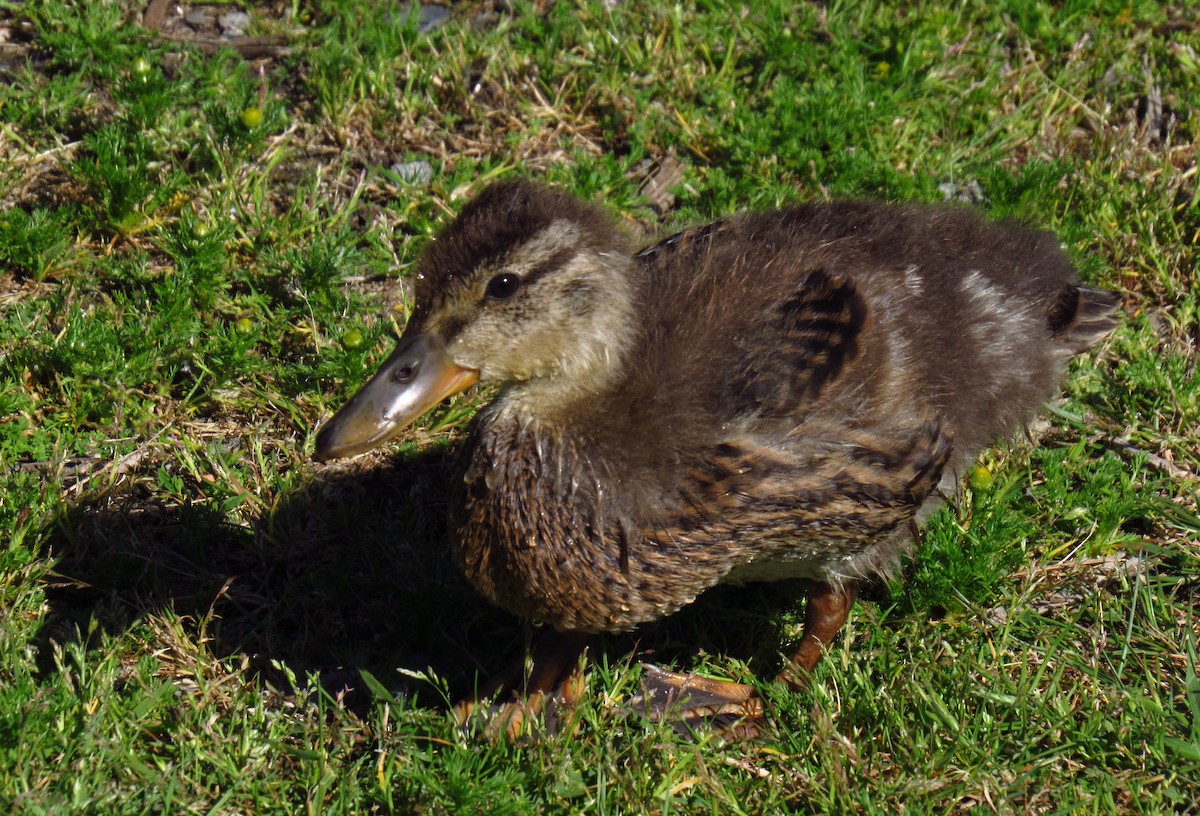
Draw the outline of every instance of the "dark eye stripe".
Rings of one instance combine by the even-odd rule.
[[[522,276],[522,285],[527,286],[557,268],[561,267],[572,257],[576,254],[576,248],[572,246],[557,250]]]
[[[490,299],[503,300],[513,296],[519,288],[523,289],[534,283],[539,279],[565,264],[578,251],[574,245],[556,250],[535,266],[522,274],[518,275],[510,272],[501,272],[490,278],[485,293]],[[509,283],[502,284],[501,279],[512,278],[519,286],[509,291]]]

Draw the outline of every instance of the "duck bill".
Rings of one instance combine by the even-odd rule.
[[[418,332],[411,337],[402,337],[395,350],[363,388],[327,422],[317,435],[315,456],[320,461],[357,455],[388,441],[440,401],[475,384],[480,379],[477,371],[461,367],[453,362],[440,340]]]

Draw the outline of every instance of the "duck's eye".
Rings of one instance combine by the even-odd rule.
[[[519,276],[510,273],[506,273],[495,276],[489,281],[486,291],[487,296],[493,299],[501,300],[510,298],[516,293],[520,285],[520,280]]]

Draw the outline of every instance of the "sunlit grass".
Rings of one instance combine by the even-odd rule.
[[[1200,39],[1187,3],[1001,4],[574,4],[454,7],[451,23],[423,33],[392,4],[353,0],[254,9],[256,31],[285,32],[287,48],[203,54],[182,19],[155,35],[139,26],[145,3],[0,3],[0,598],[0,801],[14,812],[837,813],[1191,813],[1200,809],[1200,682],[1197,673],[1200,554],[1196,262],[1200,209],[1195,173]],[[1057,231],[1088,282],[1123,292],[1127,319],[1108,343],[1073,366],[1061,400],[1031,435],[990,450],[960,497],[935,516],[900,581],[872,588],[805,693],[761,687],[769,703],[769,733],[752,745],[695,744],[627,712],[643,659],[743,680],[770,676],[800,626],[794,586],[718,590],[672,619],[631,636],[599,639],[576,733],[515,746],[486,744],[456,731],[446,705],[525,648],[526,626],[480,601],[450,561],[443,532],[451,451],[484,394],[462,397],[434,411],[390,452],[323,467],[309,461],[314,428],[372,372],[408,316],[407,268],[437,228],[491,178],[532,175],[607,204],[632,234],[646,237],[734,210],[835,197],[939,201],[948,190],[977,190],[975,206]],[[668,163],[682,174],[662,214],[643,196],[642,186]],[[391,169],[403,162],[428,164],[428,181]]]

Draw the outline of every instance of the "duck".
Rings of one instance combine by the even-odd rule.
[[[1118,295],[1083,285],[1055,235],[1011,221],[992,221],[965,207],[857,201],[802,203],[773,211],[738,213],[637,248],[601,205],[525,179],[487,185],[423,251],[412,275],[414,307],[397,346],[370,380],[318,431],[314,455],[321,461],[357,455],[390,441],[441,401],[480,382],[497,388],[465,433],[449,521],[452,553],[472,585],[492,604],[544,627],[533,652],[455,708],[461,719],[489,711],[508,735],[520,734],[555,702],[569,708],[581,692],[587,644],[598,633],[628,632],[671,615],[717,585],[801,579],[808,591],[800,639],[775,680],[799,690],[845,623],[864,583],[893,574],[917,541],[921,524],[950,497],[983,450],[1021,431],[1060,387],[1069,361],[1099,343],[1117,325]],[[727,736],[755,736],[765,712],[754,686],[648,667],[640,699],[650,716],[695,725],[721,719]]]

